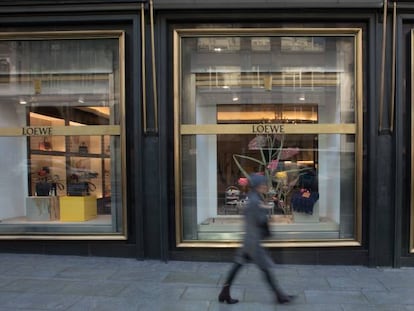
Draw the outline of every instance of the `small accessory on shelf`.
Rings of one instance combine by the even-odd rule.
[[[87,196],[91,194],[89,193],[95,190],[96,190],[96,186],[93,183],[85,181],[86,182],[72,182],[68,184],[68,188],[67,191],[69,196]]]
[[[51,151],[52,149],[52,145],[48,138],[46,137],[44,137],[42,142],[41,140],[39,143],[39,150],[44,151]]]
[[[85,142],[82,142],[78,149],[79,153],[83,154],[87,154],[88,152],[88,147]]]

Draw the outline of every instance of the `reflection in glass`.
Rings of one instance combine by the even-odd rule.
[[[347,135],[330,134],[308,135],[269,135],[265,136],[245,135],[186,135],[183,139],[182,149],[183,181],[182,192],[184,239],[238,239],[242,227],[241,218],[248,199],[248,187],[245,174],[259,173],[269,177],[269,192],[266,196],[273,231],[275,239],[329,239],[352,238],[354,234],[354,209],[355,195],[354,191],[355,169],[354,142],[348,142]]]
[[[239,104],[242,112],[245,106],[280,105],[278,118],[282,112],[315,109],[319,115],[318,123],[355,123],[355,66],[354,37],[267,37],[263,42],[264,50],[252,48],[252,39],[257,44],[258,38],[244,37],[236,37],[238,44],[230,37],[220,38],[219,42],[210,38],[198,38],[188,37],[182,38],[183,50],[181,56],[182,84],[182,102],[181,119],[183,124],[202,124],[215,123],[215,119],[210,118],[210,113],[215,113],[215,105],[228,105],[228,109],[236,109]],[[204,49],[200,49],[200,39],[203,43]],[[283,118],[292,117],[291,113]],[[215,45],[221,49],[214,49]]]

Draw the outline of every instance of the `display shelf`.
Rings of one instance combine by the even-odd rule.
[[[95,158],[105,158],[110,159],[110,156],[105,154],[96,154],[88,153],[86,154],[73,152],[55,151],[45,151],[33,149],[32,150],[31,148],[30,153],[34,155],[39,155],[58,156],[63,156],[76,157]]]
[[[110,138],[106,135],[100,135],[96,136],[44,136],[28,137],[28,157],[30,162],[29,183],[29,195],[35,195],[34,187],[39,178],[38,173],[44,166],[50,168],[50,182],[54,178],[59,180],[59,182],[65,190],[59,191],[58,195],[68,195],[68,184],[91,182],[93,190],[91,194],[95,195],[98,199],[110,196],[110,160],[111,156],[110,147]],[[63,125],[78,126],[85,126],[89,124],[72,121],[73,114],[79,116],[79,112],[73,113],[68,110],[62,114],[62,118],[48,115],[46,110],[43,115],[37,108],[36,113],[28,112],[28,124],[31,126],[59,126]],[[92,125],[96,124],[92,121]]]

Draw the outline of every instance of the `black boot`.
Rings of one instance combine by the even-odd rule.
[[[230,285],[224,285],[221,292],[220,293],[218,297],[219,302],[225,302],[228,304],[234,304],[239,302],[239,300],[231,298],[230,293]]]
[[[276,295],[276,299],[278,303],[282,304],[286,304],[292,302],[296,297],[297,296],[289,295],[285,293],[281,290],[277,290],[275,293]]]

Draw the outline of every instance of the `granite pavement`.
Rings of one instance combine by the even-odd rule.
[[[369,311],[380,310],[401,311],[414,310],[414,268],[373,268],[358,266],[275,265],[273,271],[282,287],[288,292],[297,296],[295,302],[289,305],[277,305],[260,272],[254,265],[246,265],[236,279],[232,291],[232,296],[241,300],[238,304],[232,305],[222,304],[217,301],[219,291],[231,263],[174,261],[165,262],[154,260],[139,261],[135,259],[119,258],[17,254],[2,253],[0,257],[0,311],[78,310],[115,311],[265,311],[275,310],[305,311]]]

